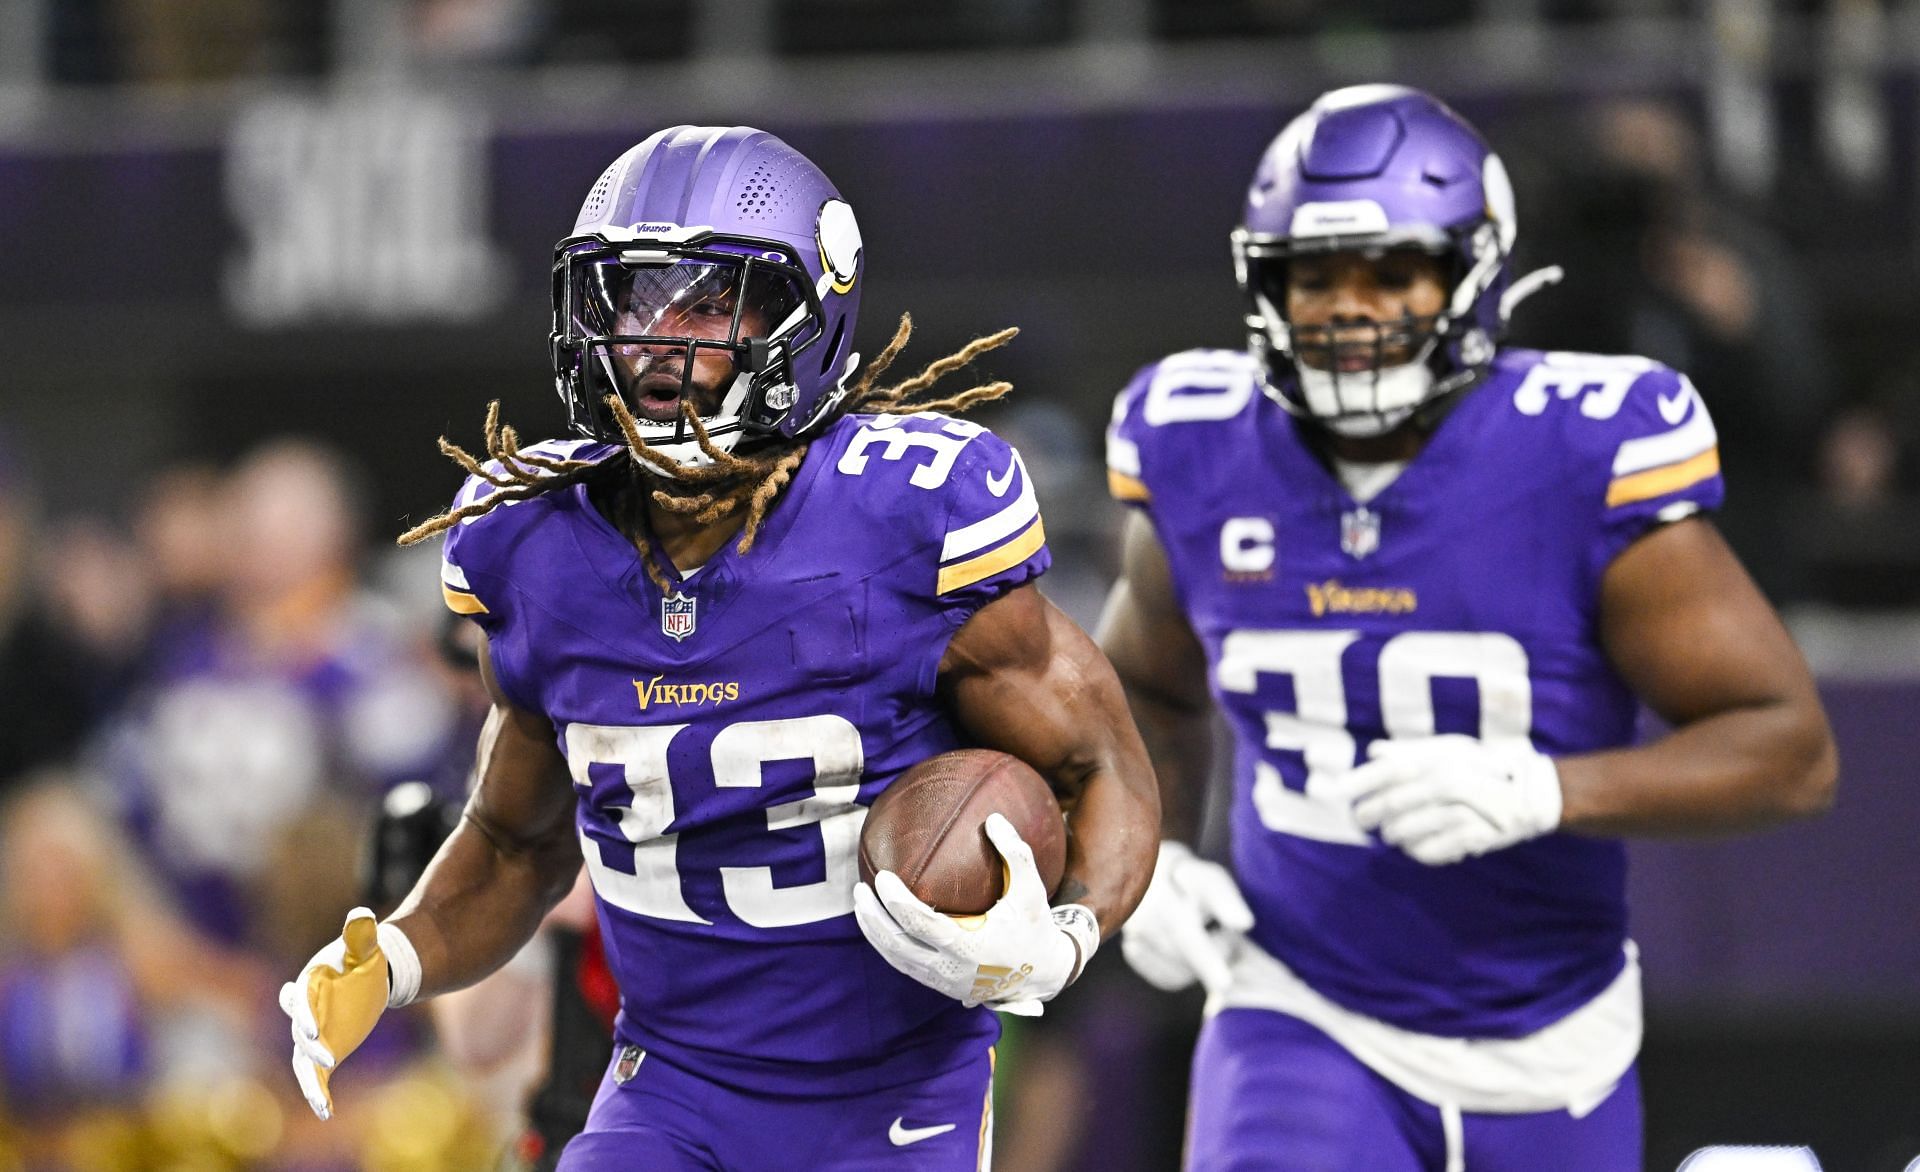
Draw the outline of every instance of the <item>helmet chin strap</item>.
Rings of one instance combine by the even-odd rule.
[[[712,418],[701,421],[709,427],[709,438],[714,449],[729,454],[741,438],[740,417],[754,374],[744,370],[737,373],[732,383],[722,397],[720,408]],[[707,467],[715,462],[700,446],[697,438],[691,436],[683,440],[652,444],[661,453],[688,467]],[[731,430],[714,435],[712,428],[734,424]],[[642,424],[642,438],[650,438],[645,435],[646,424]],[[659,424],[654,426],[666,427],[671,425]]]

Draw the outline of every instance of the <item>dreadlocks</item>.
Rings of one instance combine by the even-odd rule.
[[[706,525],[746,509],[746,518],[736,552],[750,551],[769,511],[807,455],[808,443],[760,455],[734,455],[715,446],[691,402],[681,406],[708,464],[695,467],[672,459],[642,441],[633,415],[617,394],[606,401],[626,440],[626,452],[606,461],[561,460],[523,451],[517,431],[501,423],[499,401],[489,404],[483,439],[495,470],[443,436],[438,449],[469,473],[496,487],[496,491],[422,522],[399,536],[399,545],[410,545],[489,512],[499,505],[538,496],[625,469],[653,504]],[[853,413],[958,413],[1008,394],[1011,383],[992,381],[940,399],[921,398],[941,379],[1012,340],[1019,331],[1013,327],[977,339],[904,381],[887,387],[876,385],[912,336],[911,317],[903,314],[893,338],[868,366],[825,422]],[[664,593],[672,588],[636,515],[611,518],[635,542],[649,576]]]

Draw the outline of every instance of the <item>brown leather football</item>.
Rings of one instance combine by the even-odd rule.
[[[1066,835],[1062,813],[1047,782],[1027,764],[1008,754],[986,749],[964,749],[938,755],[909,768],[876,798],[864,823],[858,855],[860,878],[869,883],[880,870],[893,870],[916,896],[938,911],[952,915],[981,915],[1002,896],[1005,877],[1001,858],[984,831],[987,815],[998,811],[1008,819],[1030,847],[1049,897],[1058,889],[1065,867]]]

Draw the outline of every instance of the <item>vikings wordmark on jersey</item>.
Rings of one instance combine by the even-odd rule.
[[[1252,938],[1320,994],[1348,1010],[1421,1034],[1498,1039],[1525,1036],[1594,999],[1623,970],[1625,955],[1624,852],[1620,842],[1556,834],[1450,867],[1426,867],[1359,830],[1346,806],[1321,796],[1316,783],[1355,767],[1375,739],[1459,733],[1495,740],[1525,737],[1547,755],[1582,753],[1629,742],[1637,705],[1593,638],[1601,577],[1614,556],[1650,527],[1721,503],[1715,433],[1705,406],[1685,377],[1644,359],[1506,350],[1396,480],[1362,507],[1306,443],[1299,423],[1260,387],[1257,363],[1242,352],[1190,351],[1146,368],[1119,397],[1108,441],[1113,495],[1147,511],[1165,548],[1178,593],[1211,664],[1210,690],[1236,729],[1234,869],[1257,918]]]
[[[902,1084],[975,1060],[997,1029],[991,1011],[968,1008],[896,972],[861,936],[851,915],[859,829],[870,801],[910,764],[960,745],[960,736],[934,694],[938,664],[951,636],[980,606],[1042,573],[1050,562],[1034,490],[1013,449],[974,423],[930,415],[844,417],[820,435],[747,556],[728,546],[661,596],[630,542],[594,509],[582,485],[506,505],[452,529],[444,550],[447,603],[485,628],[499,685],[516,705],[551,718],[580,797],[576,821],[612,964],[625,997],[618,1041],[741,1089],[816,1095]],[[613,446],[564,444],[571,459],[599,460],[616,452]],[[461,491],[461,505],[493,489],[476,478]]]

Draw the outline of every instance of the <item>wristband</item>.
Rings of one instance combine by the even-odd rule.
[[[1054,924],[1066,935],[1076,948],[1077,960],[1065,983],[1070,984],[1079,977],[1099,946],[1101,935],[1096,916],[1087,906],[1076,903],[1055,906],[1051,911]]]
[[[417,997],[421,983],[422,971],[417,952],[403,931],[390,922],[381,922],[377,928],[378,944],[387,961],[389,981],[388,1008],[400,1008],[410,1003]]]

